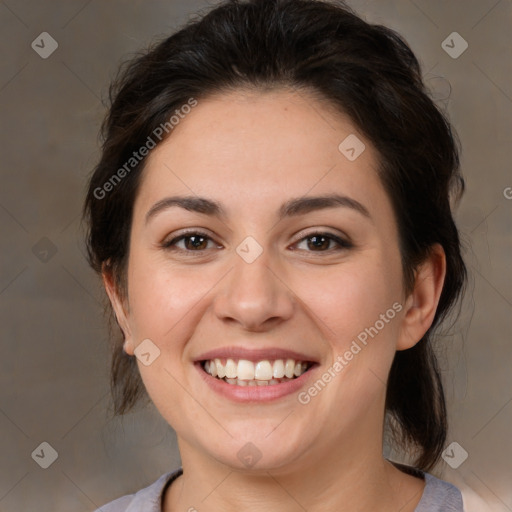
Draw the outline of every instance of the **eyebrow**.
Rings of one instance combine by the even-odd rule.
[[[345,207],[357,212],[371,220],[371,216],[367,208],[362,204],[356,200],[347,196],[335,194],[318,196],[293,198],[280,206],[278,213],[278,221],[288,217],[302,215],[319,210],[337,207]],[[171,196],[158,201],[150,208],[146,214],[145,219],[146,224],[159,213],[172,207],[179,207],[189,211],[219,218],[227,218],[226,212],[219,202],[207,198],[195,196]]]

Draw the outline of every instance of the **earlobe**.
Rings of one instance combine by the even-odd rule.
[[[443,287],[446,271],[446,259],[444,251],[440,244],[434,244],[431,249],[430,253],[426,260],[420,265],[415,274],[414,289],[407,298],[396,350],[405,350],[412,347],[422,338],[433,322]]]
[[[123,333],[125,340],[124,338],[123,350],[129,355],[134,355],[134,348],[132,335],[128,319],[129,319],[128,309],[126,306],[125,301],[117,288],[113,274],[111,269],[104,263],[102,267],[102,277],[103,283],[113,309],[116,320]]]

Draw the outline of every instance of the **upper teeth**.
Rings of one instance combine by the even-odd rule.
[[[291,359],[284,360],[280,359],[274,361],[262,360],[257,362],[241,359],[237,361],[233,359],[226,359],[225,365],[219,358],[204,362],[204,367],[205,371],[214,377],[244,380],[260,380],[265,381],[273,379],[298,377],[308,369],[308,363]]]

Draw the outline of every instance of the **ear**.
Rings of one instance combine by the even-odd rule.
[[[433,322],[441,294],[446,274],[446,258],[444,250],[440,244],[434,244],[427,259],[416,270],[414,288],[406,300],[403,317],[396,349],[403,350],[411,348],[422,338]]]
[[[121,295],[116,285],[114,276],[112,271],[108,264],[103,263],[102,268],[102,278],[105,289],[109,298],[116,317],[117,322],[124,334],[124,351],[130,355],[134,355],[134,348],[135,348],[129,322],[129,311],[126,302],[127,302]]]

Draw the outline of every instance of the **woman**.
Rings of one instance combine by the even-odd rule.
[[[460,297],[467,276],[449,201],[463,192],[457,145],[449,124],[425,92],[417,60],[403,40],[391,30],[364,22],[343,5],[307,0],[226,1],[128,64],[111,89],[112,102],[103,127],[105,140],[101,159],[90,180],[84,213],[89,224],[88,243],[90,263],[103,279],[122,336],[113,343],[112,380],[116,413],[126,413],[146,393],[176,432],[183,466],[165,475],[145,489],[101,507],[101,511],[262,510],[447,512],[463,510],[460,490],[430,474],[445,446],[447,423],[443,389],[432,348],[434,330]],[[383,458],[383,441],[392,442],[412,458],[406,466]]]

